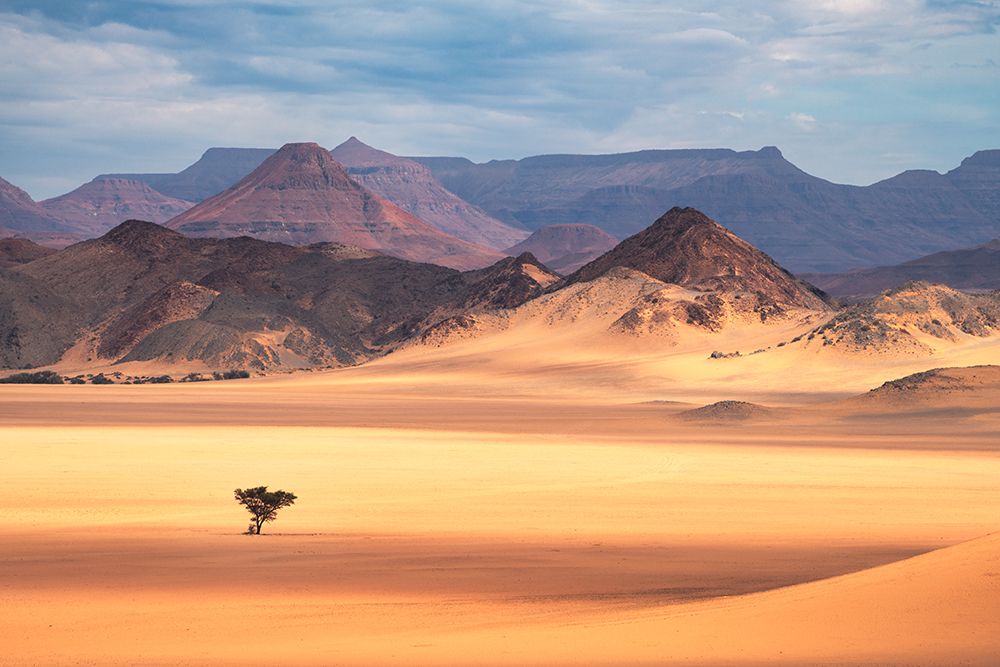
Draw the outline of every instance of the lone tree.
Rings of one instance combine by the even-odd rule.
[[[292,505],[297,498],[295,494],[281,490],[268,491],[266,485],[253,488],[243,489],[235,488],[234,495],[237,502],[245,507],[252,517],[250,524],[247,530],[247,534],[260,534],[264,522],[275,520],[279,509]]]

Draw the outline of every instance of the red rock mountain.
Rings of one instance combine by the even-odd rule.
[[[447,190],[435,178],[429,168],[417,162],[373,148],[352,137],[331,151],[333,157],[343,165],[354,180],[442,231],[464,240],[497,249],[504,249],[529,235],[526,230],[518,229],[496,219]]]
[[[52,216],[73,225],[88,237],[98,236],[125,220],[138,219],[161,223],[192,207],[194,203],[165,196],[140,180],[112,177],[99,177],[66,194],[40,202],[41,207]]]
[[[335,242],[358,246],[409,260],[436,263],[460,269],[479,268],[497,261],[502,255],[444,233],[353,181],[327,150],[314,143],[286,144],[235,185],[167,222],[167,226],[190,236],[227,237],[246,235],[265,240],[296,244]]]
[[[619,241],[596,226],[585,224],[560,224],[546,226],[537,230],[526,239],[506,250],[507,253],[515,256],[528,251],[551,269],[566,275],[615,247]]]
[[[62,246],[79,239],[75,237],[71,227],[48,213],[24,191],[0,177],[0,236],[23,236],[51,245]]]
[[[690,208],[673,208],[644,230],[626,239],[612,250],[586,265],[565,279],[565,284],[594,280],[619,267],[635,269],[664,282],[700,290],[751,293],[762,301],[781,306],[823,310],[827,308],[820,291],[792,275],[765,254],[697,210]]]

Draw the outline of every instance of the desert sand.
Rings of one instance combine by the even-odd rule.
[[[893,378],[941,365],[995,362],[996,344],[964,343],[931,359],[852,360],[798,349],[708,362],[706,351],[727,340],[666,344],[646,353],[634,346],[593,345],[528,320],[494,335],[403,350],[363,367],[224,382],[131,386],[0,386],[0,504],[7,510],[0,531],[0,665],[513,665],[722,664],[992,665],[1000,653],[1000,394],[992,384],[924,403],[850,398]],[[258,484],[294,491],[300,498],[258,537],[241,536],[247,517],[231,498],[233,488]],[[752,400],[767,407],[761,416],[737,422],[682,419],[682,412],[722,399]],[[786,332],[763,328],[740,339],[743,346],[780,339]]]

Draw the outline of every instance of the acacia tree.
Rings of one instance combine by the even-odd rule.
[[[275,520],[279,509],[292,505],[297,498],[295,494],[281,490],[268,491],[266,485],[247,489],[235,489],[234,496],[237,502],[245,507],[252,517],[251,522],[247,530],[248,534],[260,534],[264,522]]]

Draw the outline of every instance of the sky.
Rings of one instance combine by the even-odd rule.
[[[723,147],[743,150],[776,144],[788,159],[812,174],[840,183],[867,184],[910,168],[950,169],[977,150],[1000,146],[1000,0],[959,1],[801,0],[720,1],[614,0],[505,0],[236,2],[223,0],[0,0],[0,175],[39,199],[60,194],[104,172],[176,172],[194,161],[210,146],[276,147],[291,141],[316,141],[330,148],[353,135],[376,147],[401,155],[460,155],[478,161],[552,153],[609,153],[651,148]]]

